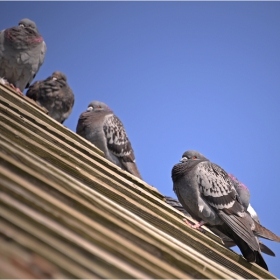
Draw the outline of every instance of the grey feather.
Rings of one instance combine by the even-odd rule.
[[[28,19],[24,19],[20,21],[18,26],[9,28],[1,31],[0,34],[0,76],[6,79],[10,83],[22,91],[29,86],[43,63],[46,51],[46,45],[34,22]]]
[[[141,179],[141,176],[136,165],[134,153],[133,149],[123,125],[119,118],[114,114],[106,104],[98,101],[93,101],[88,106],[87,111],[81,114],[75,132],[91,142],[104,152],[106,158],[128,172]]]
[[[55,71],[51,76],[44,80],[35,82],[33,85],[31,85],[26,94],[30,98],[36,101],[40,106],[45,107],[48,111],[50,116],[59,122],[62,123],[68,118],[71,113],[74,103],[74,95],[71,89],[68,84],[66,75],[59,71]]]

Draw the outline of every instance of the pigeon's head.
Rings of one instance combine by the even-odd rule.
[[[88,105],[87,112],[91,112],[106,111],[111,111],[111,110],[105,103],[98,101],[93,101]]]
[[[35,23],[35,22],[32,21],[26,18],[24,19],[23,19],[19,22],[18,26],[20,27],[29,29],[35,31],[37,34],[38,30],[37,27]]]
[[[55,71],[52,75],[52,80],[62,80],[67,81],[67,79],[66,75],[59,71]]]
[[[186,162],[191,159],[194,160],[209,160],[206,157],[197,151],[193,150],[189,150],[185,152],[184,153],[180,161],[182,163]]]

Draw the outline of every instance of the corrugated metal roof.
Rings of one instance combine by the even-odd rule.
[[[26,97],[19,95],[8,87],[0,85],[0,245],[0,278],[7,278],[267,278],[277,278],[258,266],[247,262],[244,258],[223,246],[220,239],[207,230],[203,233],[189,228],[182,220],[183,215],[164,202],[164,196],[153,187],[124,171],[104,158],[103,153],[90,143],[51,118],[40,108]]]

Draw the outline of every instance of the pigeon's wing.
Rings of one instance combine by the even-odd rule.
[[[105,117],[104,125],[103,127],[105,135],[107,140],[107,144],[109,149],[115,156],[119,158],[123,158],[124,161],[128,161],[134,162],[135,160],[134,153],[132,147],[122,123],[119,119],[118,117],[113,114],[110,114]]]
[[[198,165],[199,181],[199,190],[204,198],[217,212],[219,216],[233,231],[255,251],[259,251],[259,245],[252,230],[254,226],[254,222],[249,214],[245,211],[244,207],[240,204],[238,195],[231,180],[226,172],[219,166],[210,162],[203,162]]]
[[[45,56],[47,49],[45,41],[43,41],[42,44],[40,51],[39,62],[39,67],[43,64]]]
[[[239,198],[232,181],[227,174],[222,168],[215,164],[208,161],[204,161],[197,165],[197,178],[198,182],[199,190],[204,199],[214,208],[217,210],[222,210],[228,213],[236,213],[240,211],[243,211],[243,207],[238,203],[236,203]]]
[[[25,71],[28,73],[25,75],[29,75],[29,78],[27,83],[25,87],[28,88],[32,81],[35,77],[38,72],[44,61],[46,50],[47,50],[46,45],[44,41],[42,41],[41,44],[40,44],[34,48],[30,49],[28,49],[22,53],[21,57],[22,61],[29,59],[30,69],[27,68]]]
[[[232,174],[228,174],[230,178],[231,178],[235,188],[239,196],[240,200],[241,203],[244,208],[247,209],[249,205],[250,201],[250,193],[249,189]]]
[[[132,148],[131,142],[129,140],[123,125],[119,118],[113,114],[110,114],[105,117],[104,121],[103,128],[107,142],[107,146],[110,152],[119,159],[125,170],[129,172],[139,178],[141,178],[141,176],[136,165],[135,160],[134,152]]]

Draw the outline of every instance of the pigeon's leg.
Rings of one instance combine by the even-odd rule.
[[[18,93],[22,95],[23,95],[23,94],[20,89],[15,87],[14,85],[10,83],[10,87],[12,88]]]

